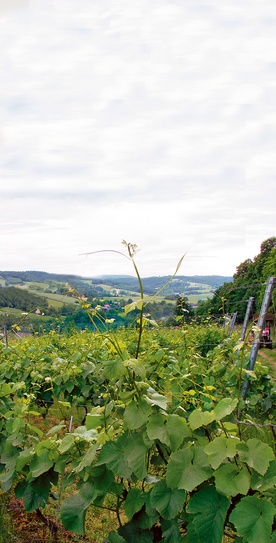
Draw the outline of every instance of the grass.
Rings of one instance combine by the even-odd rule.
[[[258,360],[263,364],[268,366],[271,374],[272,379],[276,379],[276,348],[275,348],[271,350],[269,349],[259,349],[258,356]]]
[[[14,536],[14,531],[11,517],[8,511],[7,512],[6,504],[2,496],[0,496],[0,543],[12,543],[15,541]]]
[[[62,306],[62,305],[67,304],[74,304],[76,303],[76,299],[62,294],[48,293],[34,290],[30,291],[38,296],[42,296],[48,300],[48,304],[53,306],[58,304]]]

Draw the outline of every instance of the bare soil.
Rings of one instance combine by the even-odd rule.
[[[53,543],[57,541],[61,543],[69,543],[90,542],[92,541],[85,536],[77,536],[68,531],[64,530],[63,526],[56,525],[54,518],[47,518],[47,521],[49,521],[50,527],[45,524],[36,512],[28,513],[25,510],[22,501],[16,498],[12,498],[6,506],[7,511],[11,518],[12,530],[13,536],[12,541],[15,543]],[[51,533],[50,525],[58,527],[56,533]]]

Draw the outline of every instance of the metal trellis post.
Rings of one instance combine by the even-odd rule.
[[[238,314],[237,310],[233,315],[230,322],[229,329],[229,335],[231,336],[233,332],[236,320]]]
[[[254,297],[250,297],[248,300],[248,302],[245,316],[243,326],[240,340],[243,341],[244,341],[248,324],[252,307],[254,299]]]
[[[276,277],[270,277],[268,280],[265,293],[263,299],[262,305],[257,325],[257,330],[254,335],[254,339],[251,350],[248,368],[248,370],[253,371],[255,364],[259,348],[261,335],[264,327],[266,314],[268,310],[270,304],[274,283]],[[248,378],[244,383],[242,389],[242,398],[244,398],[246,394],[249,384]]]

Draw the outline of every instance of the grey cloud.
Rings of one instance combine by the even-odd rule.
[[[273,3],[255,3],[250,8],[237,0],[228,5],[218,0],[180,0],[117,2],[110,0],[57,1],[38,0],[31,3],[30,9],[20,9],[6,17],[0,38],[2,79],[0,91],[0,102],[3,112],[1,156],[3,185],[0,191],[3,211],[8,209],[21,217],[52,217],[61,225],[72,219],[70,235],[61,241],[70,245],[72,234],[89,242],[83,233],[91,231],[92,215],[106,213],[113,230],[96,234],[108,237],[128,229],[136,237],[135,212],[143,214],[147,230],[140,224],[141,236],[163,252],[163,244],[178,246],[196,242],[199,251],[216,255],[228,245],[233,253],[239,238],[244,238],[245,225],[264,233],[275,223],[272,216],[275,190],[273,173],[276,137],[274,112],[276,103],[274,86],[276,59],[275,17]],[[10,0],[10,7],[30,5],[23,1]],[[13,234],[16,241],[22,227],[21,223]],[[32,236],[27,242],[33,246]]]
[[[34,201],[37,200],[44,201],[63,202],[70,201],[76,204],[80,203],[88,205],[92,203],[94,204],[99,203],[111,203],[129,199],[135,197],[135,191],[126,190],[122,191],[111,190],[107,191],[95,190],[77,190],[73,191],[64,189],[65,190],[56,189],[58,190],[40,190],[27,188],[29,189],[19,191],[21,190],[11,191],[6,190],[1,192],[1,199],[6,200],[13,199],[13,201],[17,200],[30,200]]]
[[[32,111],[33,107],[32,103],[26,96],[24,97],[20,95],[15,95],[9,99],[3,100],[0,99],[0,104],[3,109],[8,115],[13,116],[17,118],[21,115],[29,115]]]
[[[36,174],[46,176],[48,175],[54,177],[56,176],[57,178],[63,176],[70,177],[74,176],[76,179],[76,184],[78,175],[84,176],[88,171],[87,165],[81,164],[74,164],[70,163],[62,164],[54,164],[40,163],[35,166],[32,170],[32,174],[36,177]]]
[[[0,0],[0,15],[8,12],[12,12],[17,10],[20,9],[27,8],[29,5],[29,0]]]

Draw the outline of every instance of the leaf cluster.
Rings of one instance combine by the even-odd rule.
[[[154,325],[146,314],[142,283],[134,258],[137,246],[124,242],[135,269],[140,289],[140,300],[125,306],[125,313],[138,311],[136,338],[110,330],[103,319],[104,332],[59,338],[53,333],[43,342],[23,342],[20,347],[3,348],[0,363],[3,377],[0,386],[0,484],[4,492],[14,487],[17,496],[23,498],[27,511],[40,510],[47,503],[54,487],[58,488],[58,507],[64,527],[79,534],[84,534],[87,509],[91,507],[112,509],[117,517],[119,527],[106,537],[105,543],[155,543],[159,542],[222,543],[225,532],[234,540],[244,543],[275,542],[276,483],[276,462],[274,444],[270,438],[273,430],[273,383],[263,368],[248,372],[248,355],[246,343],[234,345],[234,337],[226,337],[224,328],[214,334],[209,324],[206,332],[200,325],[173,331],[148,329],[149,324]],[[69,407],[75,400],[84,405],[86,414],[82,422],[76,425],[63,418],[45,434],[34,422],[39,413],[33,409],[40,402],[56,402],[62,407]],[[196,331],[200,337],[215,337],[216,341],[205,352],[196,337]],[[252,385],[245,400],[241,398],[241,391],[244,378]],[[63,498],[66,487],[76,489],[69,497]],[[92,321],[98,312],[88,305]],[[254,429],[254,436],[247,432],[248,425]]]
[[[209,352],[209,357],[201,358],[191,340],[184,355],[184,331],[159,331],[145,333],[138,360],[129,353],[123,335],[119,334],[115,345],[94,334],[78,334],[73,341],[51,334],[40,353],[38,340],[33,357],[37,361],[44,358],[45,368],[53,353],[70,355],[70,359],[56,357],[56,375],[43,379],[53,395],[62,400],[57,379],[77,383],[81,374],[92,380],[89,394],[95,394],[83,424],[70,430],[64,419],[45,436],[33,422],[36,413],[25,381],[14,385],[2,382],[0,390],[1,408],[1,483],[3,492],[15,485],[17,497],[22,497],[27,511],[43,508],[50,498],[52,488],[59,484],[62,522],[66,528],[77,533],[84,533],[86,513],[89,507],[111,507],[117,514],[119,531],[109,534],[107,542],[165,541],[221,543],[225,531],[246,543],[271,540],[275,503],[276,462],[273,445],[259,433],[249,437],[241,423],[249,419],[249,404],[242,406],[242,417],[237,421],[239,364],[228,338]],[[77,491],[70,497],[63,499],[64,488],[77,484]],[[219,375],[224,384],[216,387],[215,375]],[[13,364],[20,359],[13,348]],[[25,372],[30,362],[30,352],[25,361]],[[263,420],[267,419],[269,412],[263,412]],[[32,346],[29,339],[25,346]],[[32,396],[37,392],[33,386]]]

